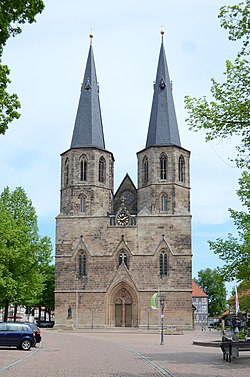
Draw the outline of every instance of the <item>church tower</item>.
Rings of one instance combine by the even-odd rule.
[[[91,42],[90,46],[79,102],[70,149],[62,154],[61,175],[61,215],[72,216],[81,216],[105,215],[111,209],[111,198],[113,191],[113,155],[105,149],[105,145],[100,105],[99,96],[99,87],[97,80],[92,44]]]
[[[145,250],[158,256],[160,279],[157,283],[157,287],[165,297],[167,318],[173,318],[170,323],[176,322],[179,316],[178,323],[189,322],[190,318],[185,320],[191,313],[190,305],[191,263],[191,226],[190,203],[190,152],[181,147],[179,132],[173,99],[172,86],[169,75],[163,40],[163,31],[156,77],[154,84],[154,92],[145,149],[137,153],[138,163],[138,187],[137,192],[138,228],[142,222],[142,229],[137,231],[144,234]]]
[[[114,156],[105,147],[98,86],[92,44],[92,35],[73,133],[70,149],[61,154],[61,191],[60,212],[56,220],[56,287],[55,291],[56,313],[56,326],[65,326],[69,306],[74,327],[147,327],[156,328],[159,324],[160,310],[151,310],[150,299],[155,292],[164,299],[164,324],[187,328],[192,328],[192,272],[190,194],[189,152],[181,146],[179,133],[163,41],[163,32],[162,38],[146,144],[145,149],[137,153],[138,163],[138,177],[137,188],[127,173],[115,193],[113,189]]]

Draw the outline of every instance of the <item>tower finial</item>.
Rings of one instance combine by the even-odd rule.
[[[160,31],[160,33],[162,36],[162,42],[163,40],[163,36],[165,33],[165,29],[164,31],[163,26]]]
[[[92,29],[90,33],[89,32],[90,44],[92,44],[92,40],[93,36]]]

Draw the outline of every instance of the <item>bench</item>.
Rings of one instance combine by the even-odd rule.
[[[250,351],[250,340],[235,341],[228,339],[224,339],[220,344],[221,349],[223,353],[223,360],[225,360],[230,363],[231,363],[232,358],[240,357],[239,356],[239,352],[242,351]]]

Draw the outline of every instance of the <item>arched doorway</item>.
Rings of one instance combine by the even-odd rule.
[[[106,311],[107,319],[107,325],[111,327],[138,327],[138,298],[136,290],[129,283],[122,281],[113,286],[108,293],[107,298],[107,313]]]
[[[124,288],[122,288],[116,295],[114,299],[115,311],[115,326],[118,327],[131,327],[132,325],[132,298],[129,292]]]

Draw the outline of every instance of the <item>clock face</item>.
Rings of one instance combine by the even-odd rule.
[[[129,223],[129,215],[125,212],[120,212],[117,216],[116,220],[118,225],[123,226],[127,226]]]
[[[122,198],[120,199],[124,199],[124,202],[128,204],[130,204],[134,201],[134,197],[135,198],[133,193],[129,190],[124,190],[126,191],[123,191],[120,197]]]

